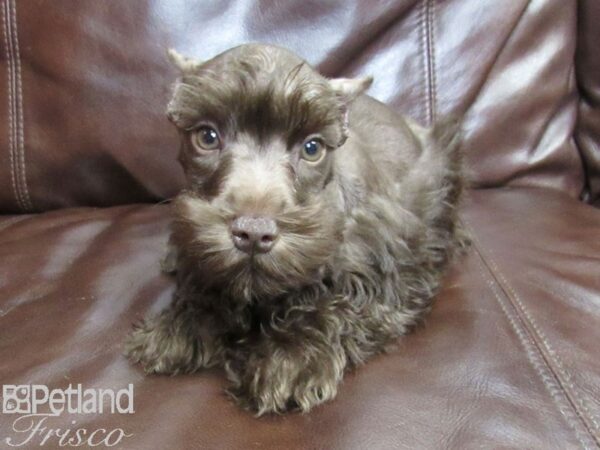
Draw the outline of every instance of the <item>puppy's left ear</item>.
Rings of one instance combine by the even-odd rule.
[[[373,81],[373,76],[368,76],[366,77],[356,78],[352,79],[348,78],[338,78],[329,80],[330,85],[335,92],[343,101],[342,110],[343,116],[342,121],[341,140],[338,142],[337,147],[341,147],[346,141],[349,135],[349,104],[368,89],[371,85]]]
[[[168,58],[172,64],[178,68],[182,73],[186,73],[193,72],[201,66],[203,62],[183,55],[171,48],[167,50],[167,54]]]
[[[371,85],[373,81],[373,76],[366,76],[368,77],[354,78],[338,78],[329,80],[331,86],[336,93],[348,103],[352,102],[356,98],[367,90]]]

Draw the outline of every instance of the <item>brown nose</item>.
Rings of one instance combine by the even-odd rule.
[[[250,254],[255,253],[268,253],[273,247],[278,234],[277,223],[272,219],[264,217],[240,216],[233,221],[231,225],[231,235],[235,246],[240,250]]]

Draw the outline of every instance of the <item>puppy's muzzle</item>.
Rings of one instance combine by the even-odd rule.
[[[276,222],[272,218],[264,217],[240,216],[233,221],[231,225],[231,236],[235,247],[244,252],[249,254],[260,253],[267,253],[272,249],[279,234]]]

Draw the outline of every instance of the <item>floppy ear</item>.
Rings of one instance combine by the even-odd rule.
[[[201,66],[203,62],[183,55],[179,53],[173,48],[167,50],[167,55],[171,63],[179,69],[183,73],[189,72],[193,72]]]
[[[368,76],[366,77],[356,78],[352,79],[348,78],[341,78],[331,79],[329,82],[334,91],[348,103],[352,101],[370,87],[373,81],[373,76]]]

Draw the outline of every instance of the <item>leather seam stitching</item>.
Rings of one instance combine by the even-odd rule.
[[[525,349],[529,360],[557,405],[559,410],[569,425],[575,432],[578,440],[585,448],[589,448],[581,438],[581,423],[589,435],[587,440],[591,437],[595,445],[599,445],[597,438],[588,425],[583,414],[579,410],[565,387],[565,382],[552,366],[552,358],[540,346],[533,333],[527,324],[531,324],[531,315],[523,316],[524,312],[512,301],[511,296],[515,296],[514,290],[508,288],[503,284],[508,284],[495,263],[489,258],[484,258],[481,248],[481,244],[475,236],[469,223],[463,218],[464,223],[469,227],[473,245],[478,255],[478,263],[481,275],[486,279],[484,265],[489,273],[490,282],[485,281],[491,289]],[[512,318],[509,311],[497,292],[493,284],[500,288],[515,311],[518,321]],[[503,278],[504,283],[500,283],[496,276]],[[551,374],[544,374],[544,367]],[[520,329],[518,323],[522,324]]]
[[[563,398],[559,399],[557,396],[567,397],[565,393],[561,391],[559,384],[532,337],[529,334],[526,328],[522,322],[518,317],[512,317],[516,313],[511,313],[508,307],[497,292],[497,282],[494,278],[490,268],[485,265],[485,261],[475,243],[473,243],[477,253],[477,263],[480,274],[485,282],[489,287],[518,338],[525,350],[526,356],[534,370],[540,378],[544,386],[551,396],[568,425],[575,431],[576,438],[585,449],[591,448],[584,442],[588,439],[582,439],[581,432],[575,421],[573,412],[564,411],[568,408],[569,401]]]
[[[8,122],[9,122],[8,139],[11,184],[13,192],[17,205],[20,210],[24,209],[20,191],[16,178],[15,167],[14,131],[15,125],[14,126],[13,107],[14,103],[13,98],[13,69],[12,46],[11,37],[8,31],[7,10],[8,4],[8,0],[2,2],[2,11],[3,31],[5,46],[5,52],[7,64],[7,78]]]
[[[430,45],[428,55],[429,55],[430,73],[430,124],[434,124],[436,119],[437,101],[437,84],[436,69],[435,46],[435,28],[436,0],[429,0],[429,22],[428,20],[429,41]]]
[[[18,152],[19,160],[18,158],[20,172],[24,205],[27,210],[32,210],[33,208],[27,184],[25,150],[24,128],[23,105],[23,98],[22,77],[18,33],[18,26],[15,0],[9,0],[9,4],[11,8],[11,19],[13,26],[10,28],[14,38],[13,44],[14,50],[14,59],[16,63],[16,106],[17,114],[16,118],[17,122]]]
[[[531,315],[529,311],[516,292],[508,282],[493,259],[488,255],[488,260],[492,268],[503,283],[502,284],[508,291],[517,303],[518,307],[534,331],[533,336],[537,335],[545,348],[549,361],[554,362],[555,367],[558,371],[557,375],[562,385],[572,392],[572,396],[587,415],[587,417],[581,413],[583,419],[588,419],[596,430],[600,429],[597,421],[583,400],[578,393],[575,387],[570,374],[564,369],[564,365],[560,357],[549,342],[546,336],[538,325],[536,320]],[[600,441],[600,438],[592,432],[595,439]]]
[[[420,40],[422,57],[423,73],[423,85],[424,123],[427,125],[432,125],[435,119],[436,113],[436,87],[434,33],[434,24],[435,4],[435,0],[422,0],[421,7],[419,13],[419,18]]]

